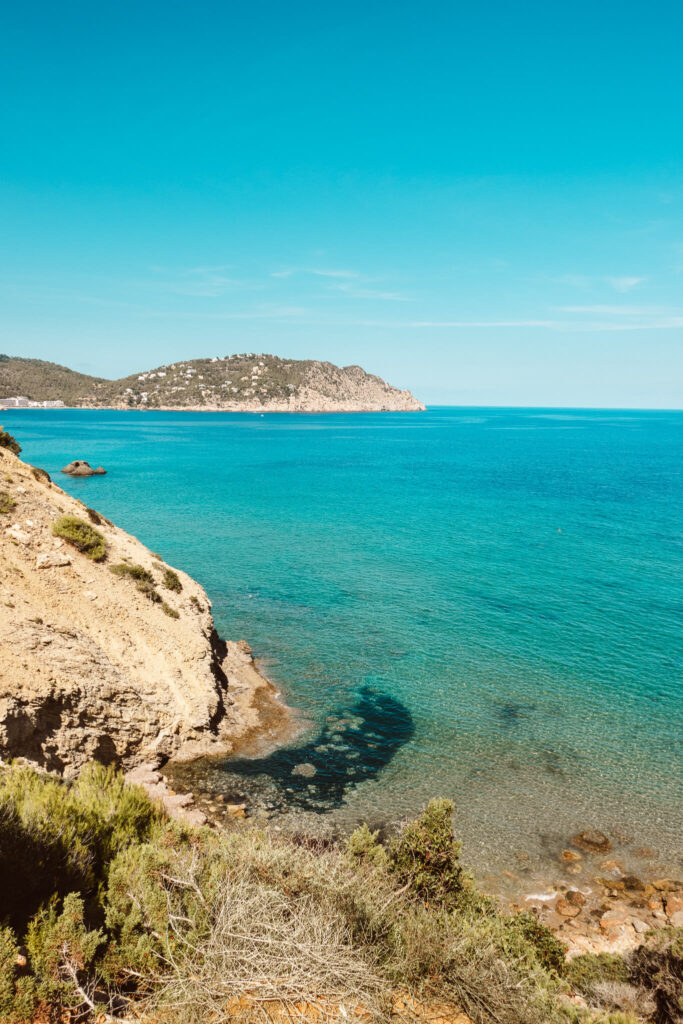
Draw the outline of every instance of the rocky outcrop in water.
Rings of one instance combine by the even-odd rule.
[[[95,475],[105,475],[106,471],[103,467],[99,466],[95,468],[91,467],[87,461],[81,460],[75,460],[70,463],[61,470],[61,473],[77,477],[87,477]]]
[[[276,701],[273,686],[257,672],[248,645],[222,641],[216,633],[207,596],[201,586],[178,569],[168,575],[169,567],[137,540],[51,483],[49,477],[4,449],[0,451],[1,490],[5,497],[0,523],[0,758],[23,757],[41,766],[71,775],[92,758],[130,768],[140,764],[159,764],[169,758],[187,759],[208,753],[228,753],[264,721],[275,731],[284,720],[285,708]],[[84,550],[99,558],[101,546],[92,546],[92,531],[104,541],[104,558],[94,562]]]

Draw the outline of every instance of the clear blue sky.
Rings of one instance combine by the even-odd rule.
[[[266,3],[27,0],[4,7],[0,29],[0,351],[55,360],[85,371],[114,377],[184,357],[256,351],[360,364],[434,403],[681,407],[683,389],[683,8],[676,2],[428,2]]]

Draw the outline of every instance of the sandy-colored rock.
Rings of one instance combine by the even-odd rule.
[[[164,590],[157,558],[136,539],[102,518],[97,527],[107,542],[107,560],[96,564],[68,544],[57,547],[51,526],[63,513],[90,521],[85,506],[5,450],[2,469],[11,471],[12,481],[6,487],[16,502],[16,523],[0,535],[0,758],[22,757],[48,769],[74,775],[87,760],[96,759],[129,768],[142,763],[159,764],[169,758],[188,759],[208,753],[227,753],[264,726],[275,740],[287,724],[287,709],[277,701],[274,687],[257,671],[249,646],[223,641],[216,634],[207,596],[200,585],[180,570],[181,593]],[[142,566],[154,576],[160,597],[180,616],[175,619],[137,590],[133,581],[113,575],[108,567],[121,561]]]
[[[683,892],[675,892],[667,894],[665,898],[664,903],[665,909],[668,916],[672,917],[683,910]]]
[[[62,469],[61,473],[77,477],[87,477],[95,475],[105,475],[106,471],[103,467],[99,466],[95,468],[91,467],[87,461],[83,460],[75,460]]]
[[[565,898],[561,898],[556,901],[555,908],[556,913],[566,918],[576,917],[580,913],[581,907],[571,903]]]
[[[38,555],[36,562],[36,568],[55,568],[64,567],[72,564],[71,558],[63,551],[56,551],[52,552],[48,552]]]

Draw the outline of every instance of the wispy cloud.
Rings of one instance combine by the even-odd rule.
[[[617,292],[624,293],[631,291],[635,287],[645,281],[645,278],[632,276],[619,276],[615,277],[607,277],[606,280]]]
[[[620,293],[626,293],[645,282],[646,278],[641,276],[612,276],[590,275],[578,273],[568,273],[551,278],[555,283],[587,290],[593,290],[608,285],[614,290]]]
[[[272,272],[270,276],[277,278],[288,278],[296,274],[309,274],[322,277],[355,279],[361,277],[360,273],[354,270],[346,269],[323,268],[301,267],[291,267]]]
[[[596,305],[570,305],[553,307],[559,312],[583,314],[587,313],[591,314],[625,316],[657,316],[675,314],[680,311],[659,307],[637,306],[626,306],[600,304]]]
[[[342,269],[323,269],[313,268],[308,271],[317,276],[336,278],[358,278],[361,276],[357,271]]]
[[[148,314],[154,317],[191,318],[217,320],[283,320],[308,317],[311,311],[304,307],[282,307],[231,312],[213,312],[181,311],[169,310],[153,311]]]
[[[200,297],[217,297],[229,292],[244,289],[250,290],[263,288],[263,284],[246,281],[226,274],[233,266],[229,264],[221,264],[172,269],[156,266],[150,268],[155,274],[164,274],[164,279],[159,283],[169,292],[180,295]]]
[[[344,283],[335,286],[335,290],[343,292],[353,298],[389,301],[410,302],[415,300],[396,292],[384,291],[368,288],[358,286],[354,284]]]

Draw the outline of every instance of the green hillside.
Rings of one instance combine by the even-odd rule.
[[[61,365],[41,360],[0,355],[0,399],[21,395],[36,401],[62,401],[67,405],[78,405],[102,383],[101,379],[81,374]]]

